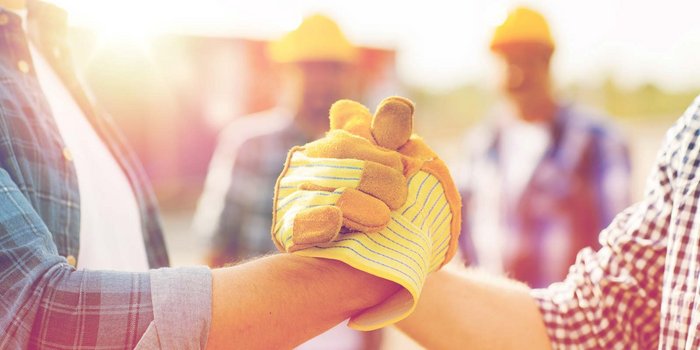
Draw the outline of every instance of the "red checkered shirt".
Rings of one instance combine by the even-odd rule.
[[[587,249],[580,252],[565,281],[553,284],[549,288],[533,290],[532,294],[538,302],[554,349],[700,349],[700,282],[700,220],[696,219],[700,189],[700,178],[696,175],[700,166],[700,148],[698,144],[700,133],[700,96],[682,117],[669,131],[648,183],[644,199],[620,213],[600,235],[601,249],[597,252]]]

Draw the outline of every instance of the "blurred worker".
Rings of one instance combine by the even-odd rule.
[[[75,72],[67,39],[67,13],[54,5],[38,0],[0,0],[0,187],[0,349],[289,349],[360,311],[382,306],[382,302],[397,293],[397,285],[383,276],[330,259],[311,258],[292,254],[280,254],[226,268],[186,267],[170,268],[156,203],[139,162],[117,128],[90,101]],[[381,133],[388,134],[392,129],[386,126]]]
[[[577,252],[585,246],[598,247],[597,235],[629,201],[628,186],[630,163],[626,144],[603,118],[573,108],[557,100],[551,88],[550,62],[555,46],[546,21],[542,15],[530,9],[521,7],[514,10],[495,31],[489,48],[504,62],[504,75],[501,87],[508,103],[504,111],[471,132],[468,139],[468,167],[459,181],[464,203],[464,221],[461,247],[467,260],[492,272],[505,273],[534,287],[545,286],[564,277]]]
[[[209,263],[215,267],[278,251],[270,239],[271,216],[274,185],[290,148],[320,138],[329,127],[328,116],[329,106],[338,99],[356,97],[356,76],[354,72],[357,55],[357,50],[333,20],[323,15],[317,14],[306,18],[298,28],[268,46],[268,57],[281,68],[282,90],[280,100],[276,108],[235,120],[222,131],[211,163],[204,190],[195,215],[195,229],[212,240]],[[378,348],[380,340],[378,332],[359,333],[341,325],[300,347],[306,349],[365,349]]]

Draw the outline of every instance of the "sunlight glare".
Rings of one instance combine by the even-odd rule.
[[[102,44],[107,46],[130,44],[147,45],[151,38],[158,34],[164,29],[165,23],[159,20],[165,17],[157,15],[168,8],[166,1],[156,0],[143,1],[133,0],[93,0],[91,1],[66,1],[64,6],[73,18],[79,18],[81,26],[94,30]]]

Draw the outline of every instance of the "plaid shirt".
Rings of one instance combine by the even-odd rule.
[[[539,303],[549,335],[555,348],[626,349],[700,349],[700,257],[700,222],[697,218],[700,193],[700,179],[697,175],[700,167],[700,96],[668,133],[654,170],[649,179],[644,199],[619,214],[600,236],[601,249],[597,252],[587,249],[580,252],[565,281],[531,292]]]
[[[78,257],[80,245],[80,198],[75,169],[36,78],[21,21],[17,15],[0,8],[0,349],[36,348],[67,349],[89,348],[112,349],[132,349],[139,343],[142,348],[198,348],[205,344],[210,316],[211,278],[208,270],[203,268],[153,270],[148,273],[133,273],[75,270],[64,257]],[[156,268],[169,265],[154,199],[145,182],[145,176],[109,119],[105,119],[93,110],[73,73],[65,40],[66,14],[55,6],[28,0],[28,25],[30,37],[49,60],[80,106],[98,134],[102,137],[130,181],[141,212],[144,240],[150,266]],[[188,291],[182,291],[182,284],[188,284]]]
[[[288,152],[291,147],[308,143],[311,139],[295,126],[292,115],[288,112],[281,109],[273,109],[253,115],[247,116],[232,123],[223,130],[219,137],[218,146],[212,159],[203,194],[195,216],[195,224],[198,231],[205,236],[212,237],[217,256],[213,257],[212,264],[221,265],[235,260],[239,261],[277,251],[270,237],[273,192],[276,180],[283,167]]]
[[[506,184],[509,180],[504,152],[513,152],[502,148],[504,135],[511,122],[508,118],[495,118],[469,134],[469,150],[468,167],[459,173],[458,182],[463,201],[463,223],[460,244],[465,257],[469,263],[482,266],[493,272],[503,272],[534,287],[543,287],[566,276],[566,268],[573,263],[577,252],[585,247],[598,248],[597,239],[600,231],[610,223],[616,214],[629,205],[629,189],[630,161],[626,143],[606,118],[568,106],[561,106],[550,129],[551,142],[534,168],[522,190],[514,195]]]

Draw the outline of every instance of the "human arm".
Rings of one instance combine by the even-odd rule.
[[[396,284],[354,269],[344,263],[328,259],[307,258],[289,254],[283,254],[262,258],[245,264],[213,271],[212,323],[207,349],[282,349],[296,346],[330,328],[359,311],[379,303],[398,289]]]
[[[339,262],[286,255],[266,258],[246,264],[213,271],[203,268],[159,269],[144,273],[75,270],[59,255],[46,227],[4,170],[0,169],[0,272],[0,295],[0,348],[32,348],[43,347],[132,349],[138,345],[144,348],[200,348],[207,344],[212,348],[270,348],[291,347],[350,316],[355,311],[374,305],[396,290],[393,284],[353,269]]]
[[[197,335],[208,330],[210,315],[211,277],[208,269],[200,268],[161,269],[143,273],[134,273],[107,271],[76,270],[59,254],[51,232],[27,199],[39,194],[32,188],[19,189],[6,170],[0,168],[0,272],[0,348],[92,348],[99,347],[117,349],[135,347],[140,340],[163,339],[161,345],[166,348],[177,340],[187,347],[203,345],[206,339]],[[183,310],[172,305],[198,305],[181,317]],[[193,286],[187,290],[173,289],[173,285],[187,284]]]
[[[550,349],[549,341],[542,318],[536,303],[529,294],[529,289],[524,285],[504,278],[490,276],[473,269],[457,272],[444,269],[432,274],[427,280],[419,303],[413,314],[397,324],[400,329],[428,349]]]
[[[429,279],[416,312],[399,326],[403,330],[425,344],[436,348],[460,346],[477,349],[490,347],[494,335],[508,339],[520,329],[539,332],[531,323],[525,322],[520,310],[526,310],[528,303],[535,301],[553,348],[646,348],[657,348],[659,341],[662,282],[666,261],[669,230],[672,226],[674,206],[683,206],[685,196],[678,184],[685,183],[696,176],[685,164],[696,162],[697,125],[691,125],[696,118],[697,102],[669,132],[655,169],[648,180],[647,191],[643,200],[618,215],[610,226],[602,232],[600,239],[602,247],[597,253],[587,249],[580,253],[567,278],[563,283],[556,283],[545,289],[530,291],[530,300],[519,307],[511,306],[504,314],[500,305],[511,305],[506,293],[509,289],[508,284],[485,289],[489,279],[472,274],[467,277],[445,276],[439,273]],[[521,348],[528,343],[524,341],[515,347]],[[477,293],[486,289],[489,293]],[[526,317],[534,317],[529,311]],[[521,297],[526,289],[522,287]]]
[[[532,349],[546,348],[548,335],[553,348],[575,347],[596,349],[601,348],[629,347],[635,343],[641,348],[650,348],[658,339],[658,317],[665,248],[665,221],[669,213],[665,210],[662,202],[651,200],[650,204],[657,203],[659,207],[634,207],[619,216],[603,236],[605,244],[601,250],[595,253],[589,249],[582,251],[565,281],[541,290],[530,290],[525,286],[470,271],[461,276],[444,272],[435,273],[428,279],[416,312],[398,325],[402,330],[427,347],[437,349],[465,348],[476,349],[489,348],[520,349],[533,344]],[[639,221],[644,213],[648,213],[645,221]]]

